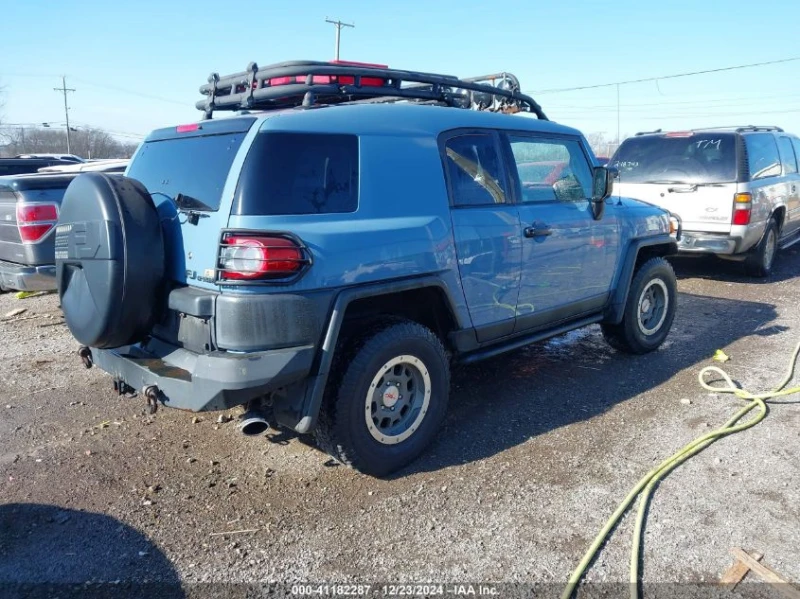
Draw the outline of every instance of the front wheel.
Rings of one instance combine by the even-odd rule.
[[[631,354],[643,354],[655,350],[664,342],[673,322],[676,308],[677,286],[675,275],[671,265],[663,258],[652,258],[640,266],[632,280],[621,323],[615,324],[604,323],[601,327],[606,341],[614,348]]]
[[[431,330],[415,322],[394,320],[364,335],[347,349],[343,347],[330,381],[315,433],[320,446],[340,461],[366,474],[384,476],[410,463],[431,443],[444,419],[449,393],[449,362],[442,343]]]
[[[772,269],[777,251],[778,227],[775,220],[770,220],[761,241],[747,258],[745,265],[749,274],[758,277],[765,277],[769,275]]]

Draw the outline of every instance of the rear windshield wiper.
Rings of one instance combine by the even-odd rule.
[[[647,180],[640,183],[647,184],[651,184],[672,185],[693,185],[693,183],[677,180]]]
[[[183,211],[204,211],[209,212],[213,211],[213,208],[200,200],[190,196],[180,193],[178,193],[173,200],[177,207]]]
[[[177,207],[179,212],[186,215],[188,224],[196,225],[201,217],[209,217],[208,212],[212,212],[213,208],[201,201],[191,196],[180,193],[178,193],[173,200]]]

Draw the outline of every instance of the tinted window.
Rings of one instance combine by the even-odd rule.
[[[735,182],[737,177],[736,144],[736,135],[729,133],[707,133],[700,133],[652,135],[628,138],[621,145],[608,165],[617,168],[620,174],[620,183],[652,183],[663,182],[674,183]]]
[[[785,174],[790,174],[797,173],[798,169],[797,161],[791,139],[787,137],[779,137],[779,148]]]
[[[559,200],[583,200],[591,196],[592,172],[579,143],[571,140],[549,140],[520,136],[511,136],[509,139],[517,170],[522,202],[533,202]]]
[[[224,185],[237,152],[244,138],[245,133],[229,133],[213,135],[178,137],[144,143],[130,166],[129,176],[142,182],[152,194],[163,194],[174,199],[178,193],[207,206],[212,210],[218,210]]]
[[[275,215],[355,212],[357,208],[359,176],[358,163],[358,137],[351,135],[262,132],[257,137],[248,155],[236,195],[234,213],[254,215]]]
[[[506,203],[506,193],[502,175],[502,165],[494,135],[488,134],[468,134],[449,139],[445,146],[445,159],[448,178],[450,183],[453,203],[457,206],[469,206]]]
[[[774,136],[770,134],[751,134],[744,136],[748,159],[748,164],[750,176],[752,180],[779,175],[781,172],[781,165],[777,145]]]
[[[37,173],[39,169],[48,166],[53,163],[45,161],[28,159],[18,159],[20,160],[9,161],[4,163],[0,163],[0,176],[20,174],[26,174]],[[59,162],[55,162],[54,164],[59,164]]]

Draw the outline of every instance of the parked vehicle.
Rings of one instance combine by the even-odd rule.
[[[54,230],[64,192],[75,175],[71,174],[54,175],[23,175],[0,177],[0,291],[18,290],[31,291],[56,290],[54,244]]]
[[[116,172],[120,173],[124,172],[129,163],[129,159],[109,159],[107,160],[99,160],[74,164],[58,165],[49,166],[39,169],[39,173],[62,172]]]
[[[592,153],[580,131],[552,123],[533,99],[521,93],[517,79],[507,74],[468,79],[363,66],[298,61],[211,79],[199,104],[207,120],[153,131],[138,149],[124,178],[89,172],[78,176],[67,189],[56,235],[57,278],[63,311],[86,366],[98,365],[112,376],[118,392],[139,391],[153,410],[160,404],[194,411],[219,410],[247,403],[243,429],[263,431],[267,421],[300,433],[314,433],[320,445],[342,462],[369,474],[384,475],[409,463],[432,441],[445,415],[452,362],[469,363],[597,322],[613,347],[639,355],[659,348],[671,328],[677,301],[675,276],[664,256],[677,251],[665,211],[630,199],[605,203],[611,184],[608,169],[593,166]],[[559,175],[551,181],[552,168],[523,170],[517,166],[538,161],[559,162]],[[248,113],[215,120],[213,114],[245,107]]]
[[[30,153],[28,154],[20,154],[15,157],[18,158],[30,158],[49,159],[53,159],[76,163],[82,163],[86,161],[82,158],[73,154],[47,153]]]
[[[744,261],[749,273],[763,277],[770,273],[777,250],[800,241],[800,177],[798,173],[799,139],[777,127],[748,127],[698,129],[689,131],[641,133],[623,142],[609,163],[620,172],[614,187],[615,193],[648,201],[676,213],[682,220],[683,231],[679,245],[679,252],[714,254],[722,258]]]
[[[75,163],[54,158],[0,158],[0,176],[35,173],[42,168],[55,165],[70,165]]]

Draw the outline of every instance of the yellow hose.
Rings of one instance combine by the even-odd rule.
[[[771,393],[753,394],[745,390],[737,388],[727,373],[715,366],[704,367],[698,374],[699,383],[704,389],[718,393],[730,393],[748,402],[745,406],[740,409],[721,427],[694,440],[665,460],[641,479],[620,504],[606,523],[571,576],[561,598],[570,599],[581,578],[611,531],[637,496],[641,493],[633,536],[630,567],[630,591],[632,599],[637,599],[639,592],[639,560],[642,532],[647,506],[654,487],[670,472],[678,466],[710,445],[719,438],[744,430],[756,425],[766,416],[768,411],[766,400],[793,394],[800,392],[800,386],[783,389],[793,378],[800,347],[799,342],[791,355],[788,371],[780,383]],[[706,376],[712,373],[719,375],[726,385],[721,387],[712,386],[706,382]],[[759,413],[748,421],[737,425],[738,421],[757,406]]]

